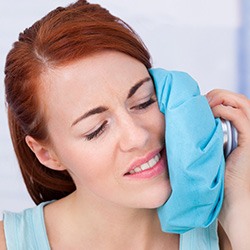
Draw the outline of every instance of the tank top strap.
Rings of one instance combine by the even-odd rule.
[[[197,228],[189,231],[185,233],[180,236],[180,250],[219,250],[219,242],[217,230],[217,221],[214,221],[209,227],[205,228]]]
[[[47,237],[45,224],[44,219],[43,207],[47,204],[52,202],[50,201],[44,202],[33,208],[27,209],[19,213],[7,212],[3,212],[3,219],[5,235],[7,248],[9,250],[21,250],[25,249],[36,250],[50,250],[49,242]]]

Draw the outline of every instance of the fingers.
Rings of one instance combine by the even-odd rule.
[[[210,91],[206,96],[208,100],[211,107],[212,109],[214,106],[221,105],[228,106],[233,107],[233,108],[242,110],[249,120],[250,120],[250,101],[246,96],[239,94],[234,93],[226,90],[222,90],[217,89]]]
[[[216,89],[218,90],[213,90],[209,92],[206,96],[208,100],[210,106],[215,117],[219,117],[232,122],[238,132],[239,137],[238,139],[240,144],[250,143],[250,101],[244,95],[238,94],[225,90],[220,90]]]
[[[218,117],[231,121],[234,126],[238,132],[238,141],[239,145],[246,144],[244,143],[250,144],[250,121],[242,110],[228,106],[220,105],[218,105],[211,109],[215,117]]]

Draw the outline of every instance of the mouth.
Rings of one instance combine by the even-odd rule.
[[[145,162],[140,165],[138,165],[134,167],[126,173],[124,174],[127,175],[132,175],[143,172],[150,169],[154,168],[160,160],[161,158],[161,153],[159,153],[157,154],[146,162]]]

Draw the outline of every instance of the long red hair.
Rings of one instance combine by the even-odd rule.
[[[27,189],[32,199],[37,204],[43,201],[62,198],[75,190],[75,184],[67,171],[57,171],[47,168],[38,161],[35,155],[26,144],[25,138],[28,134],[35,139],[45,143],[49,143],[49,136],[47,132],[45,113],[43,104],[39,101],[38,90],[41,80],[41,75],[48,68],[64,65],[94,53],[104,50],[113,50],[122,52],[135,58],[144,64],[147,68],[151,68],[150,56],[145,46],[137,34],[124,22],[120,19],[110,14],[107,10],[96,4],[91,4],[84,0],[80,0],[64,8],[60,7],[52,11],[32,26],[19,35],[19,39],[14,44],[6,59],[5,72],[5,82],[6,100],[8,112],[9,127],[14,148]]]

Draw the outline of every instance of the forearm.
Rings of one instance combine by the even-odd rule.
[[[250,194],[249,197],[244,197],[242,196],[233,203],[235,204],[227,204],[226,200],[223,206],[223,210],[220,216],[220,222],[224,229],[230,241],[233,250],[249,250],[250,248],[250,232],[249,228],[250,224]]]
[[[225,197],[219,218],[220,222],[228,237],[234,250],[250,250],[250,185],[250,104],[250,100],[246,97],[242,95],[233,93],[229,91],[214,90],[206,94],[215,117],[219,117],[231,121],[238,132],[238,147],[226,158],[225,179]]]

